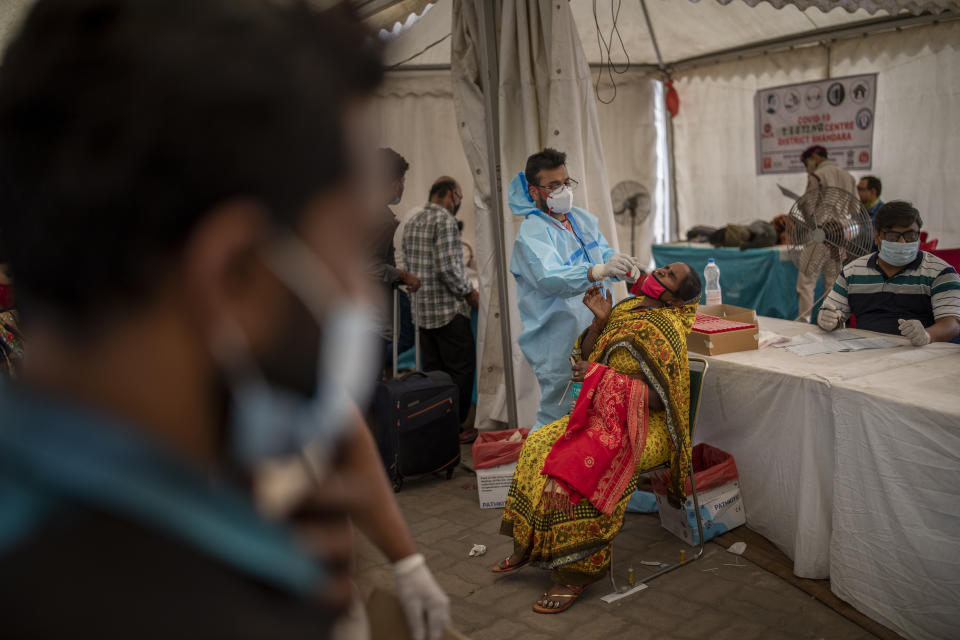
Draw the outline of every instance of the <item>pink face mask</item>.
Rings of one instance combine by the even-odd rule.
[[[668,290],[653,274],[649,274],[641,285],[641,292],[645,295],[656,300],[660,300],[663,293]]]

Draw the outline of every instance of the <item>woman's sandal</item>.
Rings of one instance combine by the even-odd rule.
[[[534,604],[532,608],[535,613],[548,614],[553,614],[560,613],[570,608],[573,604],[587,588],[590,585],[561,585],[574,592],[570,594],[554,594],[544,593],[543,597]],[[552,601],[561,599],[567,600],[560,606],[555,608],[541,607],[540,602],[544,600]]]
[[[510,564],[510,556],[507,556],[502,562],[492,568],[492,572],[500,574],[513,572],[525,565],[529,562],[529,556],[524,558],[516,564]]]

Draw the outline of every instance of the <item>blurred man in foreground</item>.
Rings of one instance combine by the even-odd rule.
[[[364,201],[363,169],[376,165],[365,103],[382,76],[380,56],[363,30],[348,17],[318,14],[301,4],[234,0],[39,0],[4,57],[0,75],[0,227],[18,240],[5,246],[16,283],[27,348],[21,382],[0,388],[0,582],[5,636],[323,638],[331,621],[348,597],[349,515],[394,564],[398,593],[417,637],[439,638],[448,615],[446,597],[434,582],[400,516],[370,435],[356,413],[378,366],[368,310],[365,245],[375,203]],[[296,512],[309,536],[263,518],[249,499],[249,469],[270,457],[295,454],[307,446],[321,485]]]

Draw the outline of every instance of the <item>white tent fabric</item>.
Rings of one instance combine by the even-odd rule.
[[[955,0],[742,0],[753,8],[761,3],[766,2],[778,9],[788,6],[795,6],[803,10],[813,7],[825,12],[837,8],[841,8],[849,12],[864,10],[872,14],[880,10],[896,13],[902,11],[907,11],[917,14],[927,11],[934,13],[939,13],[950,10],[955,11],[960,9],[960,3]],[[716,0],[721,4],[726,5],[735,0]],[[700,0],[691,0],[695,2]]]
[[[501,114],[500,159],[504,189],[516,172],[521,171],[529,154],[550,145],[566,152],[570,173],[581,180],[582,187],[576,192],[576,204],[598,215],[601,230],[615,249],[618,244],[609,195],[609,191],[590,73],[568,5],[544,0],[532,2],[505,1],[502,6],[499,45],[499,110]],[[489,189],[486,140],[483,127],[482,94],[479,83],[476,15],[472,4],[455,1],[452,64],[464,145],[475,176],[480,176],[483,186],[479,189],[478,210]],[[502,356],[493,349],[499,332],[487,316],[481,349],[481,380],[478,390],[477,420],[481,428],[490,427],[490,421],[504,422],[506,415],[502,376],[494,375]],[[511,275],[508,280],[517,393],[519,427],[532,425],[540,390],[515,341],[521,326],[516,310],[516,287]],[[495,273],[489,260],[493,252],[489,217],[478,214],[478,250],[483,310],[496,300]],[[518,223],[504,199],[502,205],[507,265]],[[621,285],[620,296],[626,294]]]
[[[402,222],[426,202],[430,187],[435,179],[442,175],[450,175],[460,182],[465,197],[457,218],[464,221],[463,240],[475,248],[475,231],[473,199],[474,184],[467,161],[461,151],[450,74],[446,72],[417,72],[419,73],[389,74],[377,94],[375,105],[380,126],[379,145],[395,149],[410,163],[405,182],[405,190],[401,202],[393,208]]]
[[[454,0],[451,72],[462,148],[470,164],[475,186],[476,233],[478,240],[476,247],[478,274],[480,281],[480,310],[477,337],[479,375],[477,389],[476,424],[478,428],[489,429],[507,421],[505,377],[500,318],[499,285],[497,281],[494,244],[496,240],[490,216],[493,180],[489,173],[485,115],[481,75],[482,44],[480,40],[479,19],[475,5]],[[510,316],[513,340],[512,369],[515,373],[518,419],[521,425],[532,424],[535,416],[538,391],[533,374],[515,342],[521,324],[514,311]],[[506,212],[502,219],[503,229],[513,229]],[[516,300],[516,289],[511,287],[510,300]],[[507,285],[513,285],[511,277]]]
[[[959,246],[960,222],[951,209],[960,194],[953,174],[960,147],[960,134],[953,124],[960,107],[960,24],[953,22],[834,43],[828,52],[819,46],[738,61],[711,65],[678,74],[676,85],[681,101],[680,115],[675,119],[675,153],[680,231],[696,224],[722,225],[731,222],[771,218],[788,210],[792,203],[779,193],[777,182],[799,192],[806,181],[802,174],[756,176],[753,99],[755,90],[789,83],[874,72],[879,73],[874,144],[874,168],[858,175],[875,174],[884,182],[882,198],[912,200],[922,213],[925,227],[941,239],[942,245]]]
[[[633,253],[642,265],[649,264],[652,259],[651,243],[670,240],[667,236],[666,219],[658,220],[655,216],[657,205],[664,203],[668,186],[665,165],[668,161],[665,151],[666,140],[658,133],[656,122],[666,117],[659,82],[646,73],[632,71],[618,77],[617,98],[608,104],[597,102],[597,112],[609,185],[613,190],[620,181],[633,180],[644,186],[650,195],[651,212],[648,218],[636,227],[636,249]],[[615,219],[621,252],[631,253],[631,232],[629,218],[624,217]]]

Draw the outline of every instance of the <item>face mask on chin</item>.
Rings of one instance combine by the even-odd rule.
[[[266,256],[265,263],[273,274],[298,298],[317,324],[320,338],[316,356],[315,387],[311,396],[268,380],[239,324],[232,320],[223,321],[211,343],[211,350],[225,377],[231,398],[229,433],[231,457],[243,466],[252,466],[269,459],[294,455],[311,445],[314,451],[330,451],[345,429],[356,407],[364,407],[369,400],[375,381],[378,364],[375,314],[371,306],[341,295],[328,302],[323,299],[323,291],[334,287],[317,287],[317,279],[332,285],[333,277],[322,263],[303,242],[291,234],[280,247]]]
[[[881,240],[879,254],[879,258],[889,265],[900,267],[904,266],[912,262],[916,257],[919,250],[919,241],[909,242],[892,242],[885,240]]]
[[[655,275],[651,273],[645,279],[641,286],[641,292],[646,296],[659,301],[663,302],[662,297],[667,290],[665,286],[657,279]]]

